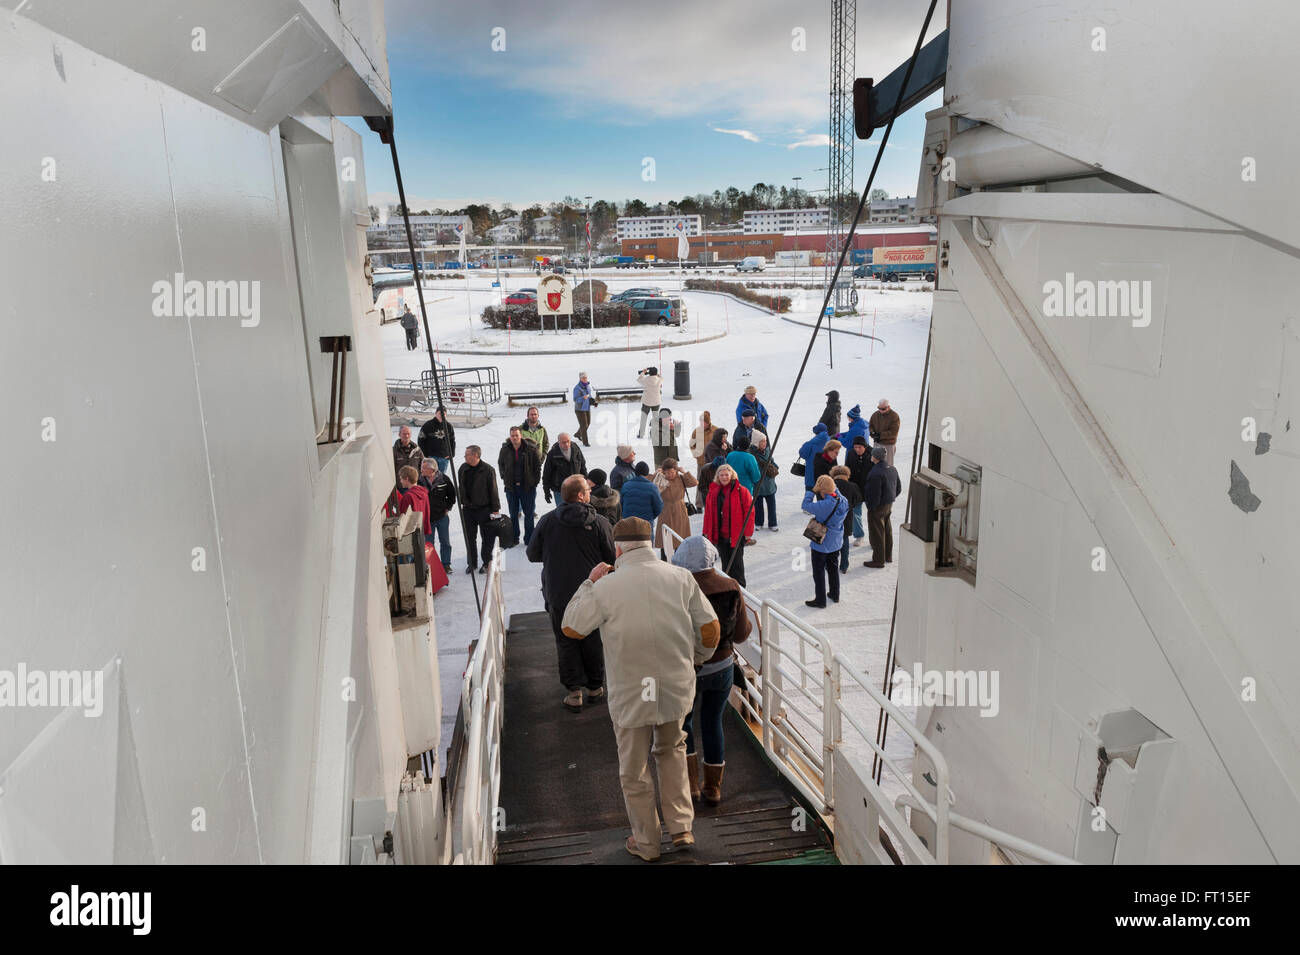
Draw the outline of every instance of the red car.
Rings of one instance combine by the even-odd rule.
[[[516,291],[507,296],[504,300],[504,304],[509,305],[535,305],[537,300],[535,292]]]

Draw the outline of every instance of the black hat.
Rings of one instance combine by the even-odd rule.
[[[607,475],[605,471],[601,469],[593,469],[588,472],[588,479],[596,486],[600,486],[604,485],[607,479]]]
[[[866,438],[862,435],[856,435],[852,443],[856,446],[861,446],[866,447],[867,443]]]
[[[826,393],[826,397],[827,397],[833,400],[838,401],[840,398],[839,392],[836,390],[831,390]]]
[[[644,461],[638,461],[634,469],[636,474],[643,477],[648,476],[649,472],[649,465]]]
[[[747,408],[742,411],[742,419],[748,417],[756,417],[756,412],[752,409]]]

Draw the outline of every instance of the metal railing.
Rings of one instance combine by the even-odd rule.
[[[827,636],[775,601],[762,598],[741,586],[747,606],[758,614],[761,661],[757,685],[745,677],[739,685],[741,714],[760,726],[763,748],[775,766],[808,802],[841,827],[848,822],[835,816],[836,759],[849,769],[870,802],[867,818],[887,835],[896,858],[908,864],[948,864],[953,827],[1032,859],[1049,864],[1070,864],[1073,859],[950,811],[956,799],[950,787],[950,772],[945,757],[913,720],[843,654],[836,652]],[[913,784],[910,772],[899,766],[843,699],[842,690],[846,679],[859,686],[932,764],[936,798],[932,802]],[[856,733],[882,767],[892,774],[904,793],[893,800],[874,778],[871,763],[859,760],[844,749],[844,723]],[[907,811],[923,813],[934,827],[932,847],[912,830]],[[669,558],[683,538],[668,527],[669,547],[665,548]],[[861,834],[872,844],[880,845],[880,834],[874,831]],[[784,634],[794,638],[792,645],[782,641]],[[882,848],[877,858],[889,858]]]
[[[475,421],[490,417],[488,406],[501,400],[502,395],[498,368],[494,366],[475,366],[465,368],[439,369],[438,381],[449,420]],[[393,421],[413,425],[421,424],[434,414],[438,406],[438,394],[431,370],[425,370],[419,379],[386,379],[390,416]]]
[[[501,580],[504,553],[497,547],[489,564],[485,584],[478,640],[463,677],[461,695],[461,710],[466,716],[466,733],[463,745],[464,762],[449,811],[449,824],[458,844],[453,864],[492,864],[495,859],[497,836],[496,814],[501,780],[500,746],[504,707],[504,657],[507,620]]]

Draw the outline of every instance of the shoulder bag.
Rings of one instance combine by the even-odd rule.
[[[679,473],[679,478],[683,487],[683,501],[685,505],[688,516],[693,516],[699,513],[699,509],[691,500],[689,494],[689,490],[685,484],[684,479]]]

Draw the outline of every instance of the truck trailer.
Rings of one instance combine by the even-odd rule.
[[[924,246],[912,246],[876,247],[872,249],[870,269],[871,276],[882,281],[901,281],[908,277],[919,277],[929,281],[935,281],[937,274],[936,245]]]

